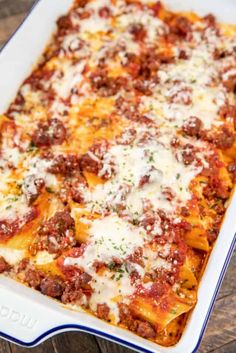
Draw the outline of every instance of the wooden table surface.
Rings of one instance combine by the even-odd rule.
[[[220,291],[203,340],[197,353],[206,353],[210,352],[219,353],[236,353],[236,251],[233,256],[222,286]],[[75,332],[77,333],[69,333],[61,334],[43,343],[39,346],[31,349],[22,348],[0,339],[0,353],[27,353],[28,351],[32,353],[122,353],[133,353],[130,350],[88,334]],[[7,39],[17,27],[24,17],[27,12],[33,4],[34,0],[0,0],[0,47]]]

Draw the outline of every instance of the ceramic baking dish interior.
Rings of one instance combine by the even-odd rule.
[[[57,333],[74,330],[88,332],[118,343],[141,352],[155,352],[184,353],[196,352],[200,343],[218,291],[235,245],[236,239],[235,235],[236,227],[236,195],[234,195],[226,214],[220,233],[210,257],[198,291],[198,303],[190,316],[186,327],[178,344],[172,347],[162,347],[150,341],[145,340],[130,332],[108,324],[86,313],[65,309],[61,304],[46,297],[37,292],[4,277],[0,277],[0,336],[18,344],[30,347],[38,344],[47,338]],[[55,29],[55,22],[58,17],[69,10],[73,0],[38,0],[27,18],[2,50],[0,57],[0,90],[1,94],[0,109],[2,114],[16,93],[19,86],[25,77],[31,72],[33,65],[39,57]],[[232,23],[236,23],[236,2],[232,0],[194,0],[190,2],[186,0],[165,0],[164,3],[174,10],[193,10],[201,15],[211,12],[215,14],[220,21]]]

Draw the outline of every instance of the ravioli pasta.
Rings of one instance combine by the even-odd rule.
[[[172,13],[160,1],[99,0],[95,1],[77,0],[67,14],[58,19],[56,32],[30,76],[22,84],[15,99],[0,120],[0,272],[62,302],[65,306],[83,309],[101,319],[165,346],[173,345],[179,340],[188,316],[197,302],[197,288],[207,260],[218,234],[233,188],[236,169],[235,152],[236,107],[235,103],[236,81],[236,31],[234,26],[219,24],[211,14],[201,18],[192,13]]]

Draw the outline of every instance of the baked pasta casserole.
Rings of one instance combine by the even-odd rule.
[[[0,272],[62,302],[66,307],[83,310],[103,320],[131,331],[142,337],[166,346],[175,344],[180,337],[189,314],[196,304],[198,285],[209,255],[216,239],[233,189],[236,172],[236,26],[218,24],[212,13],[202,18],[192,13],[173,13],[159,1],[133,0],[76,0],[68,13],[58,19],[55,34],[30,76],[25,80],[7,111],[0,118],[1,135],[0,148]]]

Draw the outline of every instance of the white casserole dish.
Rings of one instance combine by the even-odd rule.
[[[192,353],[197,351],[204,333],[218,291],[222,281],[236,242],[236,192],[230,206],[227,211],[222,228],[211,255],[198,291],[198,302],[188,321],[187,325],[179,342],[175,346],[166,348],[144,339],[128,331],[110,325],[86,313],[67,310],[61,304],[50,299],[33,290],[4,277],[0,277],[0,336],[17,344],[29,347],[35,346],[56,333],[74,330],[89,332],[141,352],[170,353]],[[1,51],[0,58],[0,113],[3,113],[14,96],[23,79],[31,72],[33,64],[37,61],[55,28],[55,22],[58,17],[69,10],[73,0],[38,0],[28,17]],[[190,1],[186,0],[167,0],[163,2],[175,10],[193,10],[202,15],[213,12],[221,22],[236,23],[236,2],[232,0],[194,0]]]

